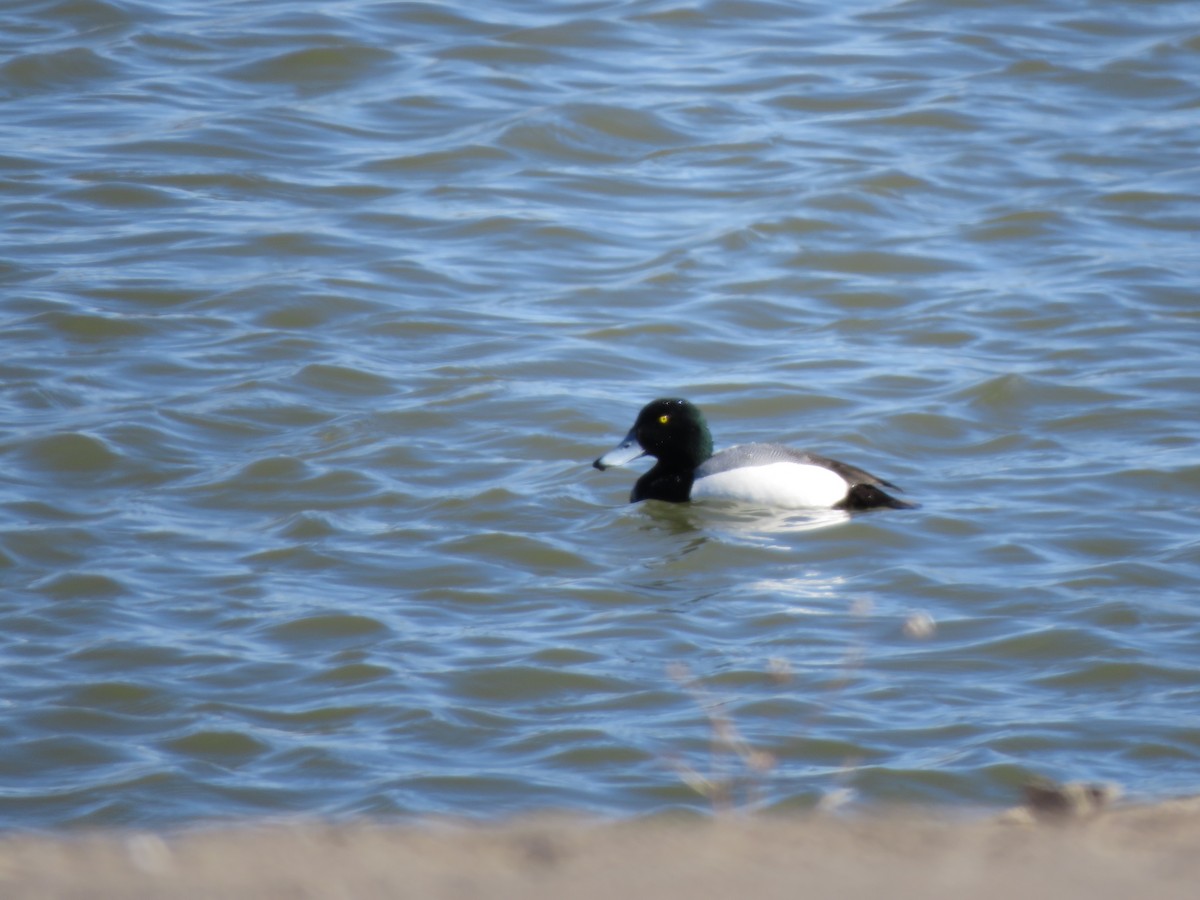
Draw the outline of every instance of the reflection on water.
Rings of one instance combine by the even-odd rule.
[[[724,540],[743,541],[786,550],[788,545],[771,543],[772,535],[793,534],[828,528],[850,521],[851,516],[847,511],[831,509],[798,510],[757,507],[732,501],[706,501],[702,503],[681,505],[678,512],[670,521],[677,526],[716,536]],[[666,516],[656,509],[648,514],[657,521]],[[661,507],[668,504],[646,503],[647,506]]]

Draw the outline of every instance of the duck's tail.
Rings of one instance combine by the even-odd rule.
[[[879,508],[910,509],[919,508],[919,503],[902,500],[895,497],[873,484],[860,483],[852,486],[844,499],[838,504],[839,508],[850,510],[861,510]]]

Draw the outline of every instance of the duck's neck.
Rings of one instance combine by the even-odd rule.
[[[690,498],[690,493],[694,479],[694,467],[669,466],[660,460],[656,465],[638,479],[633,489],[630,500],[634,502],[650,499],[676,503],[687,502]]]

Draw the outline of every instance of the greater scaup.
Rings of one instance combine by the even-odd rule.
[[[593,462],[596,469],[620,466],[646,454],[657,459],[656,464],[635,483],[629,502],[653,499],[676,503],[705,498],[723,498],[776,507],[857,510],[880,507],[914,508],[916,504],[897,499],[882,488],[901,489],[854,466],[779,444],[759,443],[735,446],[714,455],[711,435],[701,410],[685,399],[656,399],[644,407],[622,443]]]

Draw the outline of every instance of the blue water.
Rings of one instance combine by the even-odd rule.
[[[1200,296],[1200,66],[1200,10],[1192,3],[739,2],[431,3],[151,3],[46,0],[8,5],[0,38],[0,827],[157,826],[273,816],[497,816],[552,807],[623,817],[724,805],[791,810],[831,800],[1003,806],[1030,775],[1113,781],[1140,798],[1194,793],[1200,764]],[[686,395],[705,409],[718,445],[778,439],[857,464],[903,486],[923,507],[836,520],[736,508],[624,503],[637,471],[590,469],[650,398]]]

